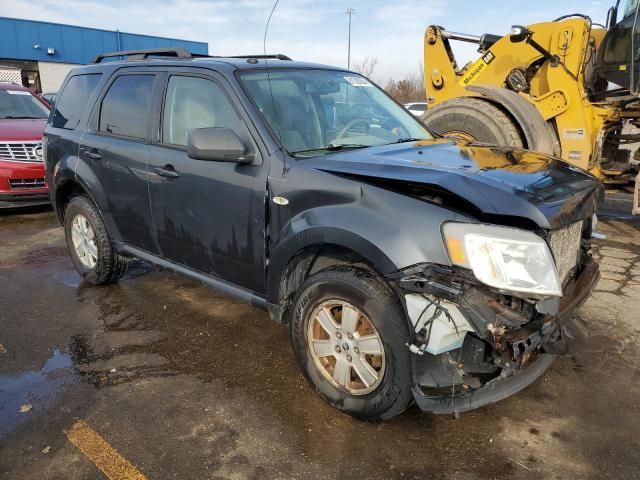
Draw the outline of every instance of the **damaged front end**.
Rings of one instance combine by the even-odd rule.
[[[581,334],[582,328],[573,313],[586,300],[599,278],[599,267],[590,255],[591,220],[586,220],[566,228],[545,234],[545,240],[553,254],[558,280],[562,282],[562,296],[508,291],[481,282],[471,269],[432,264],[417,265],[394,273],[388,277],[402,295],[413,330],[407,345],[413,354],[413,391],[416,402],[422,410],[437,413],[457,413],[477,408],[505,398],[524,388],[540,376],[552,362],[553,356],[567,353],[567,340]]]

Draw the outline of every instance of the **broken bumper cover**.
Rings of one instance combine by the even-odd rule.
[[[546,371],[553,361],[554,356],[547,354],[543,354],[532,364],[521,372],[505,378],[500,378],[479,388],[462,395],[457,395],[449,398],[443,397],[430,397],[424,394],[419,387],[414,387],[413,392],[416,403],[422,410],[438,414],[447,414],[468,411],[491,404],[504,399],[520,391],[532,383]]]
[[[445,378],[451,379],[455,374],[457,366],[452,361],[452,356],[426,354],[423,356],[413,355],[413,372],[414,382],[413,393],[416,403],[422,410],[438,414],[447,414],[467,411],[491,404],[515,394],[529,385],[542,375],[551,364],[556,353],[566,352],[567,337],[572,338],[575,330],[572,320],[575,312],[587,299],[600,277],[598,265],[595,261],[589,260],[578,277],[564,287],[564,296],[560,299],[557,316],[547,316],[541,324],[540,330],[527,338],[535,338],[538,343],[532,346],[537,349],[533,361],[524,361],[520,357],[520,364],[504,370],[501,375],[476,388],[459,389],[465,381],[450,383],[447,388],[440,381]],[[433,379],[442,386],[438,395],[428,395],[424,387],[433,387]],[[549,330],[554,332],[554,339],[549,341]],[[519,340],[509,344],[512,348],[518,344]],[[441,392],[448,389],[451,393],[447,395]],[[486,322],[491,323],[491,318]]]

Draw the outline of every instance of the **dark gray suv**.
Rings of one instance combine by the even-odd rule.
[[[314,389],[334,407],[360,418],[383,420],[400,414],[414,401],[424,410],[438,413],[466,411],[507,397],[534,381],[567,346],[573,316],[600,276],[590,251],[594,211],[603,189],[590,174],[547,156],[531,152],[435,138],[413,116],[363,76],[338,68],[295,62],[282,55],[226,58],[195,58],[183,50],[121,52],[99,56],[93,64],[74,69],[64,82],[45,131],[47,179],[73,262],[86,281],[99,285],[117,281],[124,273],[128,258],[135,257],[203,282],[267,310],[276,322],[289,323],[293,349],[302,370]]]

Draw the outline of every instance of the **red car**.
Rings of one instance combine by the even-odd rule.
[[[42,137],[49,113],[49,107],[27,88],[13,83],[0,83],[0,208],[39,205],[49,203],[48,189],[44,177],[44,171]]]

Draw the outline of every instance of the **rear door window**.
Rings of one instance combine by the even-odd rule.
[[[76,128],[83,112],[102,75],[103,74],[88,74],[84,75],[77,75],[70,78],[56,103],[51,123],[54,127],[68,129],[72,130]]]
[[[104,133],[140,139],[146,139],[148,121],[152,102],[154,75],[146,74],[130,74],[117,77],[112,83],[102,101],[100,112],[98,130]]]

